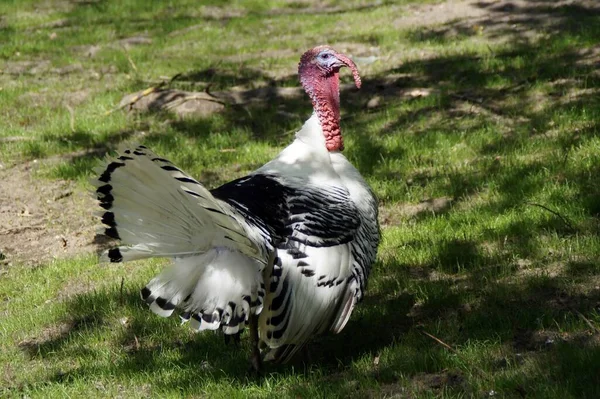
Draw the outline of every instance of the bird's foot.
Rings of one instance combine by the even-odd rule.
[[[234,334],[224,334],[224,341],[227,346],[231,343],[233,343],[234,347],[239,349],[240,348],[241,338],[241,332],[238,332]]]
[[[302,354],[302,360],[305,366],[307,366],[311,364],[312,362],[312,358],[310,349],[308,344],[305,344],[301,350]]]
[[[262,376],[263,374],[263,364],[262,357],[259,350],[257,348],[253,348],[252,354],[250,359],[250,363],[249,372],[257,376]]]

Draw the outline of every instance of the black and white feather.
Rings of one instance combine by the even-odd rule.
[[[172,258],[174,264],[151,280],[142,291],[142,297],[158,315],[169,316],[178,309],[181,319],[197,330],[214,330],[220,328],[227,334],[237,333],[248,321],[251,314],[258,315],[258,331],[266,360],[286,361],[315,335],[328,331],[338,333],[344,328],[357,302],[362,299],[370,269],[374,261],[379,240],[376,199],[356,169],[339,153],[329,153],[325,148],[323,134],[317,117],[313,115],[296,135],[297,139],[274,159],[253,173],[210,191],[170,162],[154,154],[144,146],[121,149],[117,157],[98,170],[99,176],[94,182],[106,235],[120,240],[121,245],[102,254],[101,260],[115,262],[154,257]]]
[[[109,250],[101,255],[101,261],[119,262],[152,257],[164,257],[173,259],[173,265],[149,282],[142,292],[142,297],[154,312],[165,317],[171,315],[176,308],[182,310],[192,326],[199,330],[223,328],[224,333],[235,333],[248,319],[251,312],[260,313],[265,292],[262,274],[272,252],[266,233],[246,219],[229,204],[214,197],[206,188],[168,161],[159,157],[143,146],[123,148],[117,158],[108,161],[105,167],[98,170],[99,176],[94,182],[97,197],[102,208],[101,219],[106,226],[103,234],[120,240],[121,246]]]

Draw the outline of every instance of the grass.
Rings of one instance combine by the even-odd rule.
[[[324,40],[353,49],[355,57],[375,51],[380,60],[360,66],[366,86],[358,93],[342,93],[346,155],[366,177],[380,199],[384,237],[366,297],[342,334],[314,340],[311,365],[270,366],[263,379],[247,374],[248,342],[244,336],[240,348],[226,345],[219,335],[194,335],[175,320],[155,318],[138,299],[138,290],[162,267],[161,261],[98,266],[92,254],[29,267],[16,263],[0,268],[0,367],[0,397],[118,396],[135,397],[509,397],[579,398],[600,396],[597,378],[600,372],[600,184],[599,88],[598,61],[600,9],[575,4],[554,6],[551,2],[527,2],[522,8],[493,11],[519,20],[515,28],[491,12],[473,27],[467,17],[426,26],[398,24],[412,10],[403,5],[424,1],[385,3],[365,8],[363,2],[328,2],[329,7],[345,8],[335,13],[307,10],[304,2],[150,2],[138,1],[70,2],[52,0],[0,3],[0,89],[0,162],[6,170],[27,161],[59,158],[58,162],[41,162],[39,177],[50,184],[58,179],[76,180],[83,191],[98,160],[123,140],[139,140],[213,187],[244,174],[267,162],[293,138],[291,133],[311,111],[307,99],[285,99],[233,108],[206,118],[179,119],[167,114],[106,114],[127,93],[146,88],[163,77],[183,73],[187,82],[174,85],[185,89],[210,81],[216,90],[264,85],[297,86],[293,68],[301,51]],[[426,199],[446,199],[446,206],[411,214],[406,209]],[[119,42],[129,37],[148,37],[152,42],[124,48]],[[367,101],[379,95],[381,106],[367,109]],[[404,95],[418,89],[428,89],[426,96]]]

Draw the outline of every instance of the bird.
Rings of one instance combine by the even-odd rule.
[[[98,177],[92,180],[100,209],[99,216],[103,225],[101,234],[119,241],[118,245],[102,252],[100,262],[123,262],[154,257],[170,258],[172,263],[141,289],[141,296],[154,313],[167,318],[177,311],[182,321],[196,330],[220,330],[227,336],[237,336],[249,325],[252,348],[251,363],[255,370],[261,370],[263,361],[286,363],[314,337],[327,332],[338,333],[345,327],[356,305],[364,296],[370,271],[375,261],[380,238],[377,200],[372,190],[358,171],[343,154],[344,145],[340,127],[340,70],[345,67],[351,70],[356,87],[360,89],[361,79],[355,63],[347,56],[325,44],[310,49],[301,56],[298,67],[299,81],[313,104],[313,112],[296,134],[294,140],[273,159],[249,174],[211,190],[168,160],[159,156],[143,145],[124,145],[96,171]]]

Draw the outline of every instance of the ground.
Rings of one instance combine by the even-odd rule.
[[[59,257],[67,257],[95,251],[97,246],[94,241],[95,227],[99,225],[94,215],[89,212],[95,205],[95,201],[90,194],[84,191],[72,181],[58,180],[50,181],[36,177],[36,170],[41,162],[48,164],[52,160],[44,159],[21,163],[0,171],[0,179],[3,183],[0,189],[0,226],[4,227],[0,233],[2,240],[2,262],[10,266],[13,262],[30,266],[42,264]]]
[[[35,174],[39,164],[52,165],[57,162],[56,158],[46,159],[42,158],[13,165],[0,164],[0,198],[3,204],[0,210],[0,225],[5,227],[0,233],[3,238],[1,249],[5,264],[11,259],[28,264],[40,264],[57,257],[67,257],[92,251],[95,247],[95,228],[99,226],[88,211],[94,204],[91,196],[74,186],[73,181],[39,179]],[[510,40],[516,36],[533,37],[541,34],[540,30],[531,27],[560,24],[563,20],[543,11],[546,2],[513,1],[499,1],[477,2],[466,0],[450,1],[435,4],[406,6],[406,13],[394,20],[394,24],[403,29],[419,27],[433,27],[430,32],[449,38],[459,35],[461,30],[487,29],[494,40]],[[51,69],[48,61],[27,61],[13,62],[9,61],[3,66],[3,73],[10,75],[27,73],[35,76]],[[191,101],[171,108],[178,115],[195,114],[203,116],[222,110],[223,105],[209,101]],[[272,95],[271,90],[250,90],[246,93],[232,92],[216,93],[217,98],[224,99],[233,104],[242,103],[249,97],[254,101],[265,101]],[[378,48],[360,43],[343,43],[336,43],[336,48],[357,57],[377,57]],[[127,109],[146,109],[153,106],[162,108],[175,101],[161,93],[145,97]],[[415,205],[410,204],[393,214],[414,215],[426,210],[434,211],[439,206],[445,207],[447,198],[441,198],[428,205],[431,200]],[[392,97],[402,96],[409,97],[428,95],[430,88],[386,88],[381,94]],[[20,100],[34,102],[38,106],[52,106],[54,99],[41,93],[29,92],[21,96]],[[85,89],[66,94],[65,104],[75,106],[90,95]],[[240,12],[224,13],[222,8],[214,7],[205,11],[215,18],[240,17]],[[119,41],[126,46],[144,45],[152,41],[148,37],[133,37]],[[593,51],[580,61],[592,64],[600,62],[600,51]],[[55,74],[64,75],[83,68],[79,63],[65,68],[52,70]],[[273,95],[300,98],[303,93],[299,87],[285,94],[282,89]],[[381,106],[381,96],[372,94],[366,107]],[[54,28],[66,27],[67,19],[60,19],[44,26]],[[291,49],[265,56],[295,56]],[[3,137],[2,142],[8,142],[29,139],[21,137]],[[400,62],[407,54],[398,53],[387,56]],[[140,92],[123,98],[121,105],[129,103]],[[88,57],[99,50],[98,45],[86,49]],[[582,7],[593,7],[592,1],[578,1]],[[529,14],[510,13],[520,8],[527,8]],[[435,55],[422,52],[415,57],[422,59]],[[555,7],[573,3],[568,1],[554,2]],[[382,225],[387,223],[386,210],[383,211]],[[233,61],[243,61],[239,56],[232,56]],[[452,21],[456,22],[449,29],[445,24]],[[527,24],[519,25],[524,18],[528,18]],[[174,31],[170,35],[179,35],[180,31]],[[196,96],[206,95],[200,91]],[[546,101],[543,97],[535,101]],[[363,91],[361,95],[370,96]],[[318,10],[326,11],[327,7]],[[69,158],[68,152],[64,157]]]
[[[0,279],[0,311],[6,318],[2,332],[0,396],[215,396],[518,397],[597,397],[600,358],[599,193],[598,91],[600,87],[600,10],[595,1],[493,0],[486,1],[312,2],[167,3],[50,1],[0,4],[0,105]],[[157,319],[141,305],[136,292],[162,265],[159,261],[119,266],[97,266],[95,253],[107,243],[95,235],[98,223],[88,181],[106,154],[124,141],[144,142],[212,187],[255,169],[283,148],[311,110],[295,79],[295,66],[300,52],[324,40],[357,61],[365,86],[356,92],[345,75],[342,90],[343,127],[349,156],[380,197],[380,219],[384,237],[367,296],[342,334],[315,340],[311,366],[271,367],[263,380],[246,375],[246,341],[239,351],[223,345],[220,337],[195,336],[172,320]]]

